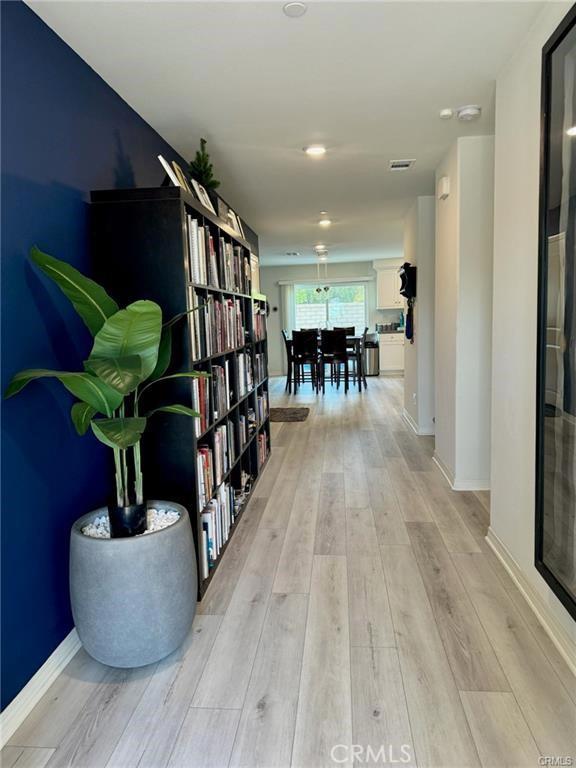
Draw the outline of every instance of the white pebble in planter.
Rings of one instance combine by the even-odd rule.
[[[153,663],[163,658],[179,647],[189,632],[196,609],[197,583],[196,559],[189,515],[183,506],[171,502],[149,501],[148,506],[148,531],[138,536],[123,538],[110,538],[107,523],[107,510],[102,508],[82,517],[74,523],[71,532],[70,563],[70,591],[73,617],[80,638],[87,652],[98,661],[113,667],[137,667]]]

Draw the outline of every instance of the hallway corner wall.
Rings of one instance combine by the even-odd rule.
[[[404,409],[411,423],[416,427],[419,434],[434,435],[434,316],[435,272],[435,196],[422,196],[417,198],[406,217],[404,225],[404,259],[417,267],[417,297],[414,309],[414,343],[405,342]]]
[[[436,170],[436,185],[443,176],[450,178],[450,194],[446,199],[437,201],[436,211],[435,344],[435,408],[436,458],[456,490],[480,490],[490,488],[490,412],[492,312],[491,308],[492,286],[494,136],[459,137]]]
[[[576,656],[576,625],[534,566],[535,510],[535,458],[538,246],[539,162],[540,154],[540,87],[542,47],[570,8],[571,3],[550,3],[540,13],[526,39],[497,77],[496,96],[495,197],[492,383],[491,532],[516,569],[524,591],[534,603],[538,603],[546,624],[557,628]]]

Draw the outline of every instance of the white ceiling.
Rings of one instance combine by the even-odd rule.
[[[290,20],[282,12],[282,2],[40,2],[33,0],[28,4],[180,153],[191,158],[201,135],[207,137],[223,195],[259,234],[264,265],[313,261],[312,245],[321,241],[329,245],[331,262],[397,257],[402,244],[402,220],[411,201],[419,194],[434,194],[434,169],[455,136],[492,133],[494,120],[494,80],[499,69],[521,41],[543,3],[534,2],[310,2],[304,17]],[[483,107],[482,119],[470,125],[438,119],[440,108],[478,102]],[[316,141],[329,147],[326,158],[313,160],[304,155],[301,147]],[[388,161],[399,158],[417,158],[413,169],[402,174],[388,171]],[[326,210],[335,223],[327,232],[317,226],[320,210]],[[300,258],[286,257],[286,251],[300,251]]]

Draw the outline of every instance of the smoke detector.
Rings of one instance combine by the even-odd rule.
[[[389,163],[389,171],[402,171],[410,169],[416,161],[415,159],[400,159],[398,160],[391,160]]]
[[[456,113],[458,119],[462,121],[471,121],[476,119],[480,117],[481,113],[481,107],[477,105],[468,105],[457,108]]]

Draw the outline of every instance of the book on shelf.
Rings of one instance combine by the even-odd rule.
[[[259,302],[254,301],[252,311],[253,316],[252,318],[254,338],[256,341],[263,340],[266,336],[266,311],[265,307],[260,305]]]
[[[213,495],[214,485],[214,479],[213,456],[212,451],[208,445],[200,445],[197,449],[197,475],[198,497],[199,508],[203,509]]]
[[[222,289],[227,291],[249,295],[251,290],[251,264],[249,255],[244,247],[228,241],[222,236],[215,238],[208,223],[202,224],[200,220],[187,213],[188,274],[190,282]]]
[[[229,433],[233,428],[227,424],[223,424],[215,429],[214,434],[214,461],[213,459],[214,468],[215,482],[218,486],[222,481],[230,468],[231,464],[229,456],[229,450],[230,446]]]
[[[192,359],[196,361],[217,354],[241,347],[245,340],[245,329],[241,300],[236,298],[226,298],[221,301],[211,294],[205,297],[200,295],[193,286],[189,286],[187,303],[191,353]]]
[[[194,424],[195,436],[198,437],[206,431],[209,425],[210,386],[210,379],[202,377],[191,379],[192,387],[192,406],[200,415],[194,419]]]
[[[230,359],[226,359],[223,365],[213,365],[211,370],[212,378],[212,400],[213,420],[218,420],[222,415],[230,410],[232,399],[230,381],[230,369],[231,363]]]
[[[261,395],[257,396],[257,411],[258,423],[262,424],[268,415],[269,411],[268,396],[268,392],[263,392]]]
[[[268,437],[265,431],[258,435],[258,466],[261,467],[265,463],[268,453]]]
[[[254,381],[251,355],[244,352],[242,352],[237,355],[237,373],[238,397],[241,398],[254,388]]]
[[[231,527],[236,517],[235,494],[234,488],[228,482],[220,486],[213,498],[209,500],[201,516],[202,529],[203,533],[202,542],[203,551],[200,558],[202,578],[207,578],[209,571],[213,567],[229,537]]]
[[[263,381],[266,376],[266,372],[267,368],[266,363],[266,357],[264,353],[257,353],[254,357],[254,375],[256,383],[258,384]]]
[[[240,448],[242,449],[246,443],[248,439],[248,433],[247,420],[245,414],[240,414],[238,424],[239,436],[239,440]]]
[[[257,430],[258,423],[255,410],[249,406],[247,414],[248,434],[250,436]]]

